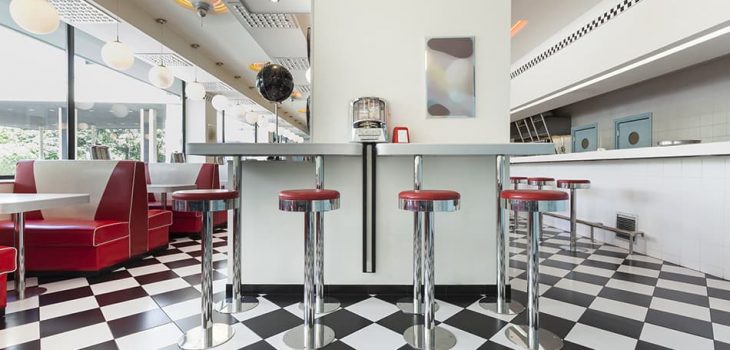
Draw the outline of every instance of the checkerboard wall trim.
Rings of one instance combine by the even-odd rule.
[[[604,13],[554,45],[548,49],[521,66],[517,69],[510,73],[510,78],[513,79],[560,51],[564,49],[576,41],[620,14],[631,8],[643,0],[622,0],[619,4]]]

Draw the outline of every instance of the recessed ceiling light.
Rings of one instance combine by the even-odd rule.
[[[278,1],[280,0],[271,0],[271,2],[276,3],[280,2]]]
[[[527,25],[528,21],[524,19],[522,19],[515,22],[515,23],[511,28],[510,32],[510,36],[513,37],[515,36]]]

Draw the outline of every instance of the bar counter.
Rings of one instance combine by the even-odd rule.
[[[378,144],[375,148],[374,228],[375,236],[373,272],[363,272],[368,258],[362,227],[365,204],[363,185],[363,145],[354,143],[340,144],[193,144],[187,146],[188,154],[207,156],[229,156],[234,158],[234,166],[229,169],[229,184],[234,181],[236,159],[242,157],[283,156],[287,159],[302,159],[294,156],[324,156],[324,187],[341,192],[341,208],[325,214],[324,257],[324,275],[326,285],[388,285],[409,286],[412,282],[412,259],[413,215],[397,208],[397,193],[414,187],[413,156],[423,155],[423,189],[449,189],[462,193],[462,203],[460,212],[440,217],[436,224],[436,282],[441,285],[469,285],[482,286],[495,284],[495,268],[497,220],[497,156],[551,154],[554,148],[552,144]],[[300,216],[278,211],[277,193],[283,189],[315,188],[314,161],[248,161],[244,158],[237,183],[242,195],[241,217],[243,236],[242,268],[244,285],[263,288],[282,285],[302,285],[303,236]]]

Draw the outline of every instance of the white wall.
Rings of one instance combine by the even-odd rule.
[[[587,35],[512,80],[511,108],[516,108],[588,79],[620,67],[664,48],[675,46],[687,39],[721,24],[727,25],[730,8],[730,1],[722,0],[697,0],[693,1],[675,0],[644,0]],[[577,19],[512,65],[512,71],[525,63],[619,3],[617,0],[605,0]]]
[[[577,208],[579,219],[595,221],[614,226],[617,211],[638,215],[638,228],[646,233],[646,239],[638,239],[636,248],[638,252],[720,277],[730,278],[730,218],[727,214],[730,210],[730,157],[726,156],[683,158],[564,162],[521,164],[513,164],[511,170],[512,176],[547,176],[557,178],[584,178],[592,181],[591,189],[579,191]],[[614,234],[596,230],[597,239],[625,247],[629,246],[625,240],[616,240]],[[567,222],[546,217],[545,223],[568,229]],[[579,234],[588,235],[588,228],[579,224]]]
[[[216,127],[217,123],[216,116],[217,112],[207,100],[200,101],[186,99],[186,110],[187,114],[186,119],[186,143],[216,143]],[[206,157],[200,156],[188,156],[186,161],[194,163],[206,162]]]
[[[446,2],[441,0],[314,0],[313,11],[314,44],[313,49],[313,142],[349,142],[351,119],[348,112],[350,100],[363,96],[376,96],[389,100],[391,117],[390,126],[408,126],[413,142],[474,143],[507,142],[509,135],[509,75],[510,48],[509,40],[510,0],[454,0]],[[476,37],[476,86],[477,100],[476,119],[426,119],[425,56],[426,37]]]
[[[699,139],[705,142],[730,141],[730,70],[730,55],[661,77],[561,108],[572,116],[572,127],[598,123],[599,131],[599,147],[614,149],[614,119],[649,112],[653,113],[653,144],[661,140]]]

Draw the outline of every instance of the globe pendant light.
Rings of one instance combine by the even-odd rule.
[[[9,11],[13,21],[23,29],[32,33],[42,35],[54,32],[58,27],[60,23],[60,18],[58,12],[55,7],[50,4],[47,0],[12,0],[9,6]]]
[[[101,55],[105,64],[115,69],[122,71],[126,70],[132,67],[135,59],[132,51],[127,45],[119,41],[119,25],[120,19],[117,19],[116,28],[116,41],[107,42],[102,48]],[[119,11],[119,1],[117,0],[117,14]]]
[[[165,66],[162,58],[163,50],[163,46],[162,42],[164,39],[164,25],[166,22],[166,20],[160,18],[155,21],[161,25],[160,54],[160,64],[152,67],[148,74],[148,80],[155,86],[162,89],[166,89],[172,86],[174,82],[174,77],[170,70]]]
[[[128,115],[129,111],[128,107],[126,105],[122,104],[113,104],[111,107],[110,111],[115,117],[120,118],[124,118]]]
[[[206,91],[204,86],[198,82],[197,77],[197,67],[198,66],[194,67],[195,71],[195,78],[194,82],[186,84],[185,93],[187,97],[192,100],[204,100],[206,93]],[[199,44],[191,44],[191,48],[195,49],[199,48]]]
[[[218,111],[222,111],[226,109],[229,105],[229,100],[226,96],[218,94],[213,97],[211,101],[212,106]]]

